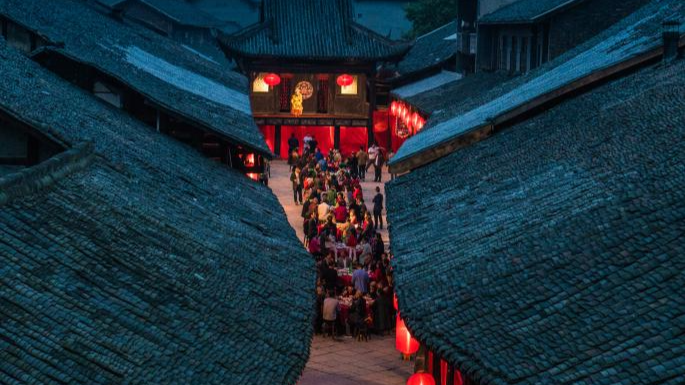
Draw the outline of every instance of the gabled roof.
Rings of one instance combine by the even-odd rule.
[[[147,5],[165,15],[172,20],[179,24],[188,26],[214,28],[221,28],[225,23],[206,13],[197,7],[185,0],[133,0]]]
[[[393,95],[400,98],[415,107],[426,113],[431,114],[431,125],[440,120],[439,116],[453,116],[456,110],[465,111],[479,105],[495,88],[513,79],[508,75],[496,72],[481,72],[458,78],[454,78],[435,87],[424,89],[419,92],[405,95],[402,90],[408,88],[413,89],[414,83],[392,91]]]
[[[219,164],[95,99],[0,43],[0,108],[71,149],[37,166],[0,180],[0,352],[0,382],[8,384],[236,384],[294,384],[307,361],[312,332],[314,265],[289,225],[281,206],[270,190]]]
[[[456,55],[457,46],[456,42],[457,22],[453,21],[437,29],[419,37],[415,40],[411,48],[404,57],[398,64],[398,71],[400,76],[405,76],[428,69],[432,67],[438,67]]]
[[[586,0],[519,0],[482,17],[479,21],[480,24],[504,24],[531,23],[550,16],[556,13],[578,4]]]
[[[351,0],[264,0],[264,22],[250,27],[235,35],[220,37],[220,41],[227,51],[239,56],[318,60],[375,61],[400,57],[408,49],[408,45],[391,41],[354,22]]]
[[[440,73],[420,80],[395,89],[392,92],[394,96],[405,100],[418,95],[453,83],[461,80],[464,77],[459,73],[447,71],[441,71]]]
[[[444,115],[439,119],[431,119],[420,133],[408,139],[389,163],[396,173],[414,169],[446,155],[462,142],[464,137],[477,134],[494,124],[503,123],[549,101],[558,99],[582,86],[625,69],[653,59],[661,54],[663,48],[662,37],[662,21],[671,15],[685,19],[685,3],[674,0],[655,0],[649,4],[601,34],[543,67],[500,87],[498,93],[492,94],[477,107],[467,111],[459,110],[453,115]]]
[[[536,118],[494,134],[491,138],[452,154],[396,179],[388,185],[388,208],[399,309],[412,333],[478,384],[583,384],[602,385],[685,384],[685,335],[681,332],[685,313],[685,158],[685,60],[668,65],[658,64],[559,105]]]
[[[193,122],[197,125],[235,142],[265,154],[271,154],[252,117],[246,78],[168,39],[139,26],[123,23],[99,13],[79,0],[0,0],[0,14],[44,36],[58,45],[43,48],[43,52],[65,56],[94,68],[116,79],[142,94],[155,104]]]

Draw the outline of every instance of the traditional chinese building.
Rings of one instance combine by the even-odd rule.
[[[210,385],[295,384],[306,364],[312,335],[314,264],[295,236],[274,193],[237,172],[212,162],[193,149],[149,127],[122,110],[110,106],[40,66],[0,39],[0,267],[0,384],[205,384]],[[34,142],[35,155],[27,154],[28,142]],[[26,161],[4,165],[6,159]]]
[[[125,111],[150,127],[192,147],[206,156],[230,167],[255,177],[262,172],[265,161],[272,156],[252,117],[246,79],[203,55],[183,45],[135,24],[127,23],[115,14],[100,12],[84,1],[72,0],[43,0],[29,1],[7,0],[0,2],[0,23],[3,35],[11,46],[16,47],[48,69],[94,95],[113,107]]]
[[[387,136],[387,114],[376,114],[379,98],[376,79],[377,69],[381,63],[396,61],[406,52],[408,45],[391,41],[355,22],[353,6],[350,0],[323,1],[299,0],[263,0],[261,22],[235,35],[221,37],[220,40],[227,55],[238,63],[239,68],[249,77],[251,83],[250,98],[255,119],[273,152],[282,157],[287,153],[287,140],[294,133],[301,143],[306,134],[314,136],[323,152],[334,147],[347,154]]]
[[[622,21],[546,65],[497,88],[475,106],[459,106],[460,112],[439,118],[438,122],[407,141],[396,156],[395,165],[411,171],[387,185],[396,289],[400,313],[413,336],[424,346],[427,358],[418,369],[431,373],[437,384],[464,385],[559,384],[612,384],[683,383],[685,376],[681,315],[685,310],[682,288],[685,283],[685,221],[683,154],[685,94],[685,62],[676,55],[685,48],[685,36],[677,25],[685,20],[685,3],[678,0],[655,0]],[[433,154],[421,160],[419,154]]]

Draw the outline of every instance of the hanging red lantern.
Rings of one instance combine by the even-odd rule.
[[[420,119],[420,115],[416,112],[415,111],[412,115],[412,125],[415,129],[418,125],[419,119]]]
[[[268,86],[273,87],[280,84],[281,80],[280,76],[274,73],[269,73],[264,76],[263,80]]]
[[[409,355],[413,354],[417,352],[419,348],[419,344],[417,340],[412,337],[405,324],[398,314],[396,318],[396,349],[400,352],[405,355]]]
[[[410,377],[407,382],[407,385],[436,385],[436,383],[432,375],[425,373],[416,373]]]
[[[425,120],[423,118],[419,118],[419,119],[415,128],[415,129],[417,132],[421,130],[424,126],[425,124]]]
[[[397,102],[393,101],[390,106],[390,110],[391,116],[395,116],[397,112]]]
[[[346,87],[352,85],[354,81],[354,77],[350,75],[346,74],[343,74],[337,77],[337,84],[342,87]]]

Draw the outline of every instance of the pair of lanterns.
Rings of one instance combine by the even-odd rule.
[[[263,79],[264,83],[271,87],[277,86],[281,83],[281,79],[279,75],[274,73],[267,73]],[[344,87],[352,85],[354,82],[354,76],[347,74],[343,74],[338,76],[336,81],[339,86]]]
[[[397,101],[393,101],[390,106],[390,110],[391,116],[398,118],[409,130],[415,133],[421,130],[425,126],[425,121],[417,111],[412,112],[410,108],[405,104]]]
[[[398,315],[396,317],[396,349],[405,355],[415,354],[419,349],[419,342],[412,337],[399,313],[397,296],[394,294],[393,302],[394,308],[398,311]],[[407,385],[437,385],[432,375],[431,374],[420,372],[412,375],[407,381]]]

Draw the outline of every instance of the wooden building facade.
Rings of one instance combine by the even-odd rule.
[[[234,35],[220,37],[220,42],[228,57],[236,61],[240,69],[251,80],[250,95],[254,117],[272,151],[278,156],[287,157],[287,140],[294,134],[299,141],[301,150],[304,135],[314,136],[323,152],[335,147],[346,155],[379,140],[387,129],[387,115],[377,115],[377,68],[380,63],[398,61],[408,48],[406,44],[392,42],[354,22],[352,4],[350,0],[322,1],[313,2],[302,0],[263,0],[261,22]]]

